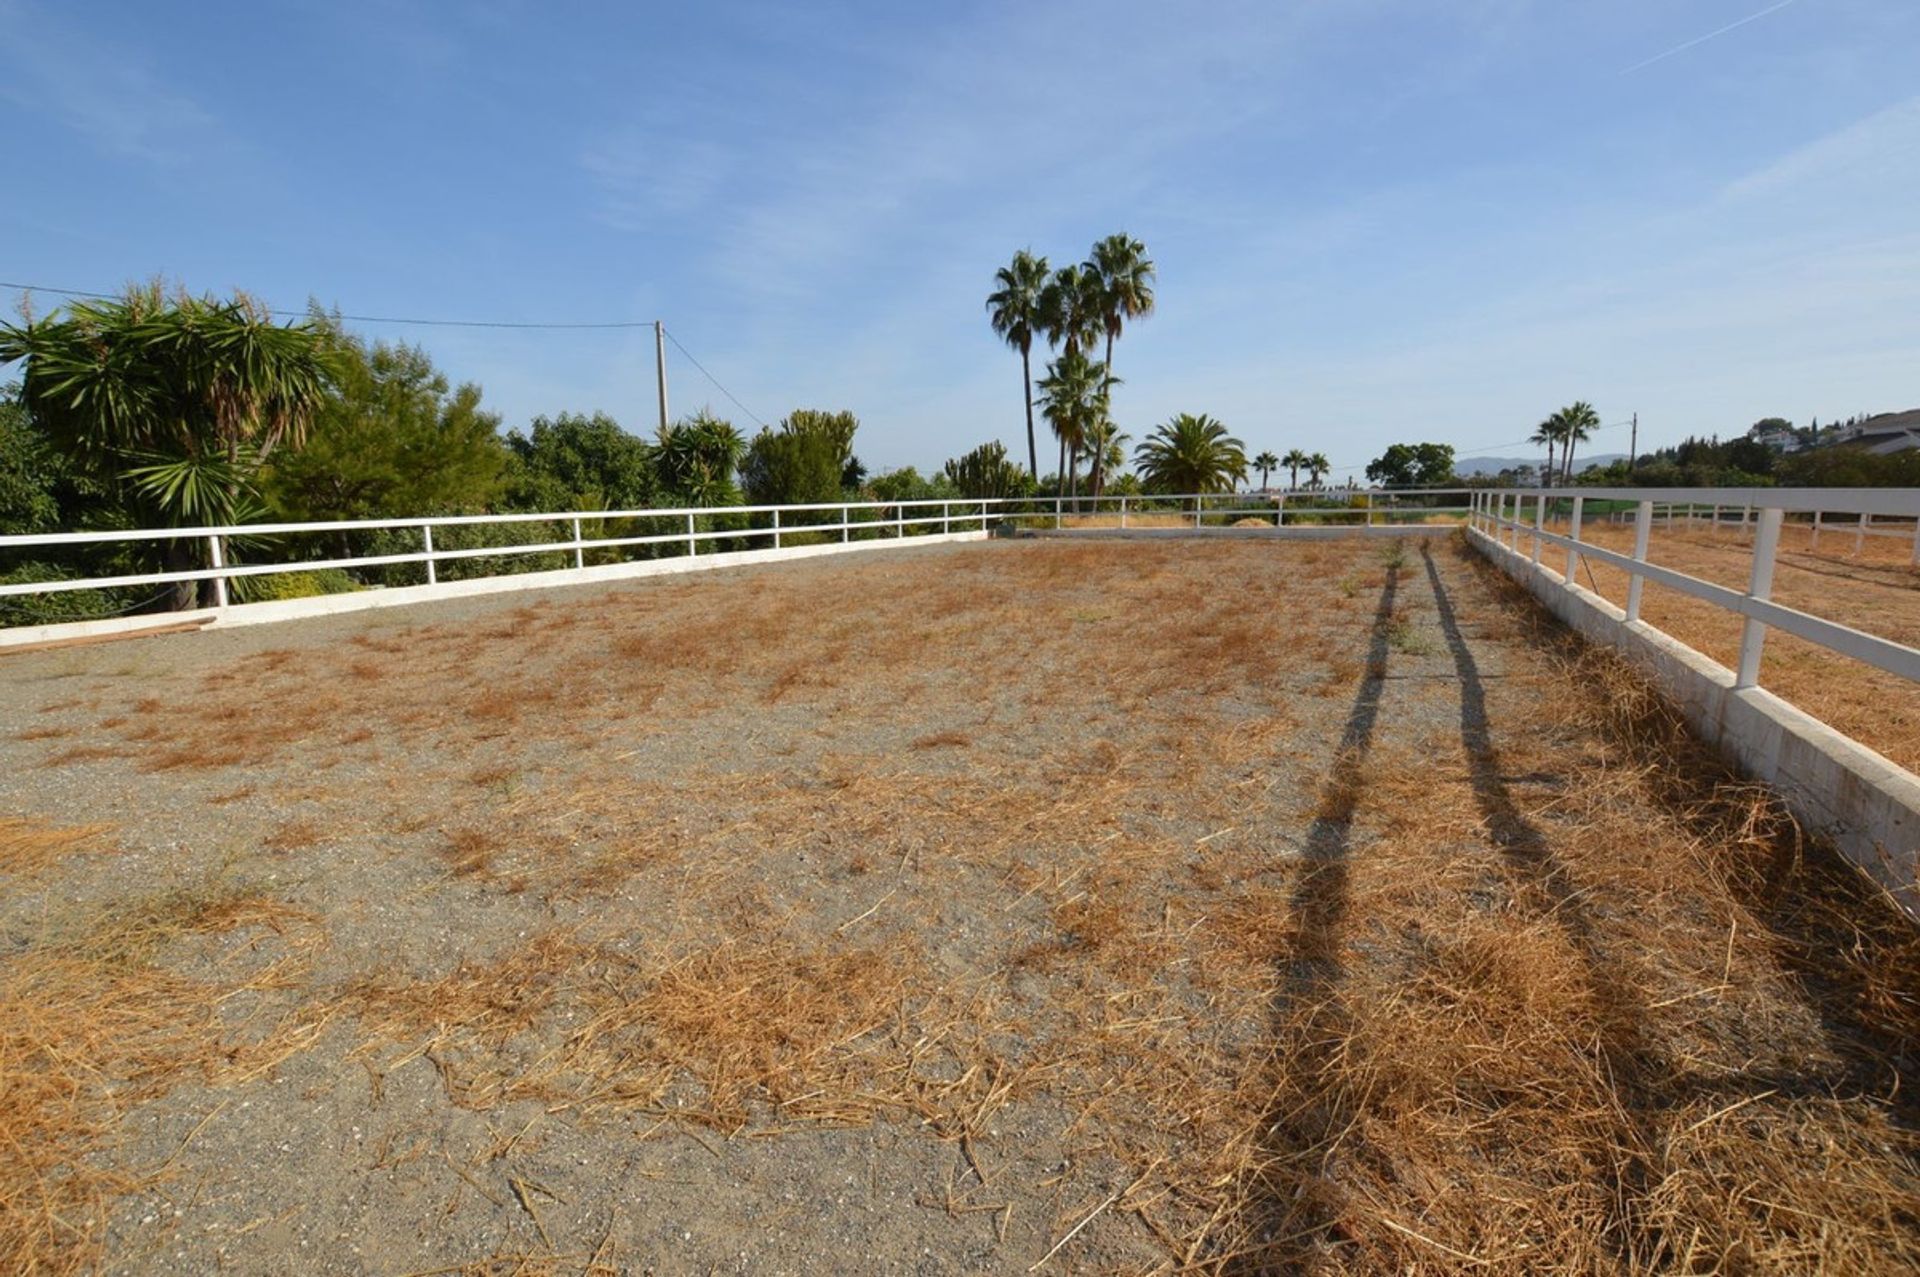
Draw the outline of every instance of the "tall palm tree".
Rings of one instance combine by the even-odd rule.
[[[1202,494],[1231,491],[1246,476],[1247,461],[1241,441],[1229,434],[1224,424],[1205,414],[1180,414],[1157,428],[1136,448],[1135,459],[1147,488],[1161,492]]]
[[[997,270],[994,280],[998,286],[986,301],[993,331],[1022,354],[1024,398],[1031,474],[1037,481],[1037,447],[1034,421],[1030,353],[1034,337],[1043,331],[1042,295],[1049,281],[1049,264],[1044,256],[1037,257],[1026,249],[1015,254],[1010,264]]]
[[[1039,305],[1039,325],[1051,347],[1060,347],[1065,355],[1078,355],[1099,333],[1102,302],[1101,289],[1097,278],[1076,264],[1058,270],[1041,290]],[[1068,439],[1062,435],[1058,473],[1064,494],[1068,473]]]
[[[1076,347],[1065,352],[1048,366],[1048,375],[1039,383],[1041,412],[1059,438],[1065,463],[1062,474],[1066,492],[1076,491],[1078,457],[1098,424],[1106,419],[1108,379],[1104,365],[1090,360]]]
[[[1541,486],[1546,487],[1553,486],[1555,466],[1556,445],[1560,438],[1559,413],[1540,422],[1530,440],[1533,444],[1546,446],[1547,458]]]
[[[1576,444],[1588,440],[1592,432],[1600,427],[1599,415],[1589,402],[1577,401],[1555,414],[1561,426],[1559,436],[1563,449],[1562,475],[1564,483],[1571,483],[1573,458]]]
[[[1298,489],[1298,471],[1309,466],[1310,456],[1301,449],[1296,448],[1289,451],[1281,460],[1281,464],[1289,468],[1289,489]]]
[[[1320,488],[1322,479],[1331,469],[1330,463],[1324,453],[1314,452],[1308,456],[1305,465],[1310,475],[1310,484],[1315,488]]]
[[[1283,462],[1270,450],[1264,450],[1251,460],[1252,467],[1259,470],[1261,475],[1261,486],[1263,490],[1268,487],[1268,477],[1271,471],[1278,468]]]
[[[1154,308],[1155,265],[1147,255],[1145,244],[1123,232],[1110,235],[1095,243],[1083,269],[1098,280],[1099,322],[1105,337],[1105,361],[1111,378],[1112,345],[1127,323],[1150,315]]]

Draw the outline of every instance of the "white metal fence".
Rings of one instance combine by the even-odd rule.
[[[1254,520],[1280,526],[1398,525],[1467,516],[1467,488],[1431,492],[1323,491],[1178,495],[923,500],[526,513],[100,531],[0,536],[0,563],[50,550],[57,555],[91,547],[141,548],[150,560],[170,548],[197,566],[90,574],[82,568],[54,579],[0,582],[0,599],[86,590],[141,589],[210,581],[213,607],[227,606],[231,582],[253,577],[421,565],[426,585],[438,582],[443,564],[470,564],[512,574],[537,556],[557,556],[575,568],[628,558],[655,558],[813,543],[991,530],[995,524],[1067,532],[1109,527],[1184,526],[1204,532]],[[399,533],[418,547],[374,553],[310,553],[315,541],[335,546],[367,533]],[[522,527],[545,528],[545,534],[531,541],[449,546],[448,529],[477,535]],[[236,561],[235,546],[245,546],[247,562]]]
[[[1758,687],[1767,632],[1775,628],[1899,677],[1920,681],[1920,650],[1773,602],[1771,596],[1782,531],[1789,518],[1806,524],[1816,541],[1822,526],[1857,536],[1856,553],[1868,535],[1905,537],[1914,540],[1913,562],[1920,563],[1920,489],[1482,489],[1473,495],[1472,531],[1541,566],[1547,550],[1564,551],[1563,587],[1575,586],[1581,557],[1622,569],[1628,576],[1625,621],[1640,624],[1645,582],[1653,581],[1743,618],[1734,688]],[[1746,590],[1735,589],[1648,561],[1652,529],[1690,522],[1731,529],[1748,537],[1752,554]],[[1583,529],[1594,516],[1634,526],[1633,551],[1625,555],[1583,539]]]

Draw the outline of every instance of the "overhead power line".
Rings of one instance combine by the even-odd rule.
[[[629,320],[613,321],[562,321],[548,322],[452,319],[339,314],[337,318],[345,322],[437,327],[520,330],[628,330],[654,327],[654,321]],[[767,423],[750,409],[703,365],[672,332],[662,325],[665,335],[688,361],[731,402],[763,429]],[[68,298],[115,300],[119,295],[93,291],[5,281],[0,281],[0,287],[22,292],[40,292]],[[304,317],[309,311],[267,307],[268,313],[278,317]]]
[[[592,329],[633,329],[651,327],[653,321],[517,321],[473,320],[342,314],[337,317],[344,321],[419,326],[506,329],[544,329],[567,330]],[[0,286],[22,292],[41,292],[67,297],[107,300],[114,300],[118,295],[91,291],[0,281]],[[307,315],[309,311],[267,307],[269,314],[284,317],[299,317]]]
[[[677,338],[671,329],[663,326],[663,330],[668,340],[729,400],[744,413],[765,429],[768,424],[750,409],[698,361]]]

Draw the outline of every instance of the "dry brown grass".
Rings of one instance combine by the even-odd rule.
[[[1827,531],[1813,547],[1808,526],[1790,524],[1784,529],[1772,595],[1776,602],[1911,646],[1920,646],[1920,568],[1910,564],[1910,541],[1869,536],[1863,554],[1855,557],[1851,533]],[[1775,632],[1768,635],[1761,685],[1912,771],[1920,768],[1920,688],[1794,636]],[[1731,529],[1683,528],[1654,530],[1649,560],[1743,592],[1750,582],[1750,538]],[[1657,584],[1648,585],[1643,603],[1644,619],[1731,669],[1738,661],[1740,618]],[[1585,560],[1578,581],[1623,607],[1628,586],[1625,571]],[[1632,552],[1632,526],[1589,523],[1582,536],[1618,553]],[[1564,552],[1542,557],[1557,570],[1564,565]]]
[[[16,818],[0,818],[0,874],[33,875],[63,862],[69,857],[84,851],[102,850],[103,837],[113,827],[104,823],[62,828],[55,828]]]
[[[132,1165],[114,1156],[125,1115],[187,1078],[237,1080],[256,1075],[312,1042],[322,1022],[296,1017],[232,1020],[221,1012],[240,991],[283,990],[298,977],[305,950],[319,939],[312,917],[258,894],[216,886],[168,893],[49,934],[0,959],[0,1147],[0,1268],[8,1272],[63,1274],[94,1270],[108,1207],[116,1196],[162,1181],[172,1165]],[[164,955],[199,938],[250,931],[273,939],[218,963],[212,978],[188,978],[170,972]]]
[[[1698,748],[1640,680],[1566,640],[1497,576],[1446,550],[1435,568],[1490,677],[1461,663],[1419,556],[1362,543],[1048,543],[952,555],[935,578],[903,563],[837,573],[832,612],[803,576],[665,582],[581,604],[519,608],[490,628],[426,628],[248,664],[243,677],[204,680],[195,713],[153,707],[197,772],[236,747],[257,767],[306,765],[331,746],[281,734],[275,704],[359,725],[410,763],[370,828],[421,866],[434,896],[490,898],[465,958],[360,969],[305,994],[293,1024],[349,1023],[352,1056],[378,1074],[430,1059],[453,1103],[488,1116],[534,1102],[545,1120],[729,1141],[732,1159],[793,1128],[887,1123],[928,1134],[956,1169],[935,1212],[1031,1226],[1041,1242],[1002,1266],[1024,1269],[1087,1218],[1057,1267],[1170,1272],[1905,1272],[1920,1258],[1920,1159],[1912,1101],[1920,951],[1847,871]],[[472,1271],[576,1270],[597,1250],[560,1243],[560,1253],[474,1260]],[[313,795],[349,831],[367,797]],[[241,926],[239,904],[160,915]],[[191,999],[155,1012],[202,1026]],[[381,663],[382,676],[341,676],[346,662]]]

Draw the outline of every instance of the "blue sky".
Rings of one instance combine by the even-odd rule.
[[[1308,447],[1354,468],[1400,438],[1506,452],[1556,405],[1586,397],[1610,424],[1640,412],[1643,447],[1783,414],[1796,420],[1920,405],[1920,4],[1903,0],[1722,0],[1325,0],[1244,4],[606,4],[323,2],[153,4],[0,0],[0,279],[95,290],[162,273],[198,290],[244,287],[281,306],[316,298],[349,313],[499,320],[664,320],[700,361],[766,421],[802,405],[854,409],[870,466],[933,465],[991,437],[1024,454],[1018,359],[993,339],[982,310],[993,270],[1023,246],[1065,263],[1113,229],[1142,237],[1159,266],[1159,311],[1118,343],[1116,417],[1137,438],[1178,410],[1212,412],[1255,448]],[[366,328],[420,342],[454,378],[478,380],[509,426],[543,412],[605,410],[643,432],[653,418],[651,333]],[[709,403],[750,430],[753,424],[676,352],[669,360],[675,412]],[[1595,451],[1625,450],[1621,428],[1598,436]]]

